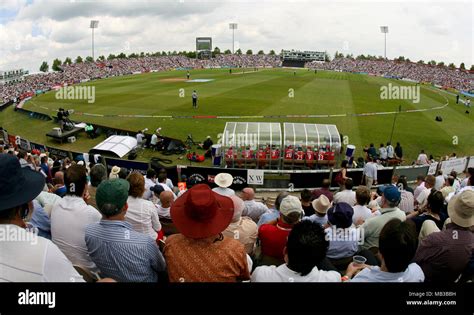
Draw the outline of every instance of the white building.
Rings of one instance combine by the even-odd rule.
[[[29,73],[27,72],[29,71],[25,71],[22,69],[14,69],[16,70],[0,71],[0,84],[4,85],[5,84],[12,84],[14,83],[23,81],[23,76]]]

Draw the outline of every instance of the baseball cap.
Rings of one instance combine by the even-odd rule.
[[[115,179],[111,180],[106,180],[100,183],[97,188],[96,195],[96,202],[99,209],[100,210],[104,204],[112,204],[116,206],[120,209],[126,204],[128,197],[129,186],[130,188],[129,182],[123,179]]]
[[[289,195],[282,200],[279,210],[282,215],[286,216],[290,214],[290,213],[297,212],[304,214],[304,209],[303,211],[301,203],[300,201],[297,197]]]
[[[383,195],[385,199],[391,202],[396,202],[401,200],[401,194],[397,187],[393,185],[386,185],[381,187],[380,186],[380,191]]]

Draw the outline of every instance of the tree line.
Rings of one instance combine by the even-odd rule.
[[[107,60],[133,58],[145,57],[174,56],[180,55],[192,58],[196,58],[196,51],[158,51],[153,53],[147,53],[143,52],[137,53],[133,53],[126,55],[123,51],[119,54],[109,54],[106,58],[103,54],[97,58],[96,62],[104,62]],[[351,54],[346,54],[346,56],[336,50],[334,57],[335,59],[340,58],[347,58],[355,60],[384,60],[384,57],[380,56],[362,54],[355,57]],[[54,71],[61,71],[61,65],[69,65],[73,63],[72,58],[68,57],[63,61],[57,58],[53,60],[51,68]],[[436,62],[434,59],[427,62],[418,59],[417,64],[425,64],[433,66],[438,66],[443,67],[447,65],[442,61]],[[228,49],[222,52],[219,47],[215,47],[212,53],[213,57],[222,54],[228,55],[233,53]],[[92,57],[88,56],[84,59],[78,55],[74,61],[75,63],[90,62],[94,62]],[[49,71],[49,64],[45,61],[43,61],[39,69],[40,71],[45,72]],[[403,56],[399,56],[393,60],[400,62],[412,62],[410,59]],[[462,70],[466,70],[465,62],[462,62],[458,68]],[[455,63],[451,63],[446,66],[451,69],[456,69]],[[243,51],[239,48],[234,53],[238,55],[242,55]],[[250,55],[254,54],[252,49],[248,49],[245,54]],[[327,52],[325,60],[327,62],[331,61],[329,54]],[[266,53],[262,50],[258,50],[257,55],[263,55]],[[268,54],[271,55],[276,55],[275,50],[270,50]],[[474,72],[474,65],[471,65],[470,70]]]

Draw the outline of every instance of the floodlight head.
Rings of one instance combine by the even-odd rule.
[[[230,23],[229,25],[229,29],[237,29],[238,24],[236,23]]]
[[[99,21],[97,20],[91,20],[90,24],[90,28],[98,28]]]
[[[380,26],[380,29],[382,33],[388,33],[388,26]]]

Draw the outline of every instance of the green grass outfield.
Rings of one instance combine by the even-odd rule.
[[[355,113],[397,111],[400,104],[403,110],[431,108],[444,105],[449,102],[448,106],[441,109],[422,112],[402,113],[398,115],[393,142],[400,141],[409,160],[415,159],[421,148],[437,157],[455,152],[459,155],[474,155],[474,113],[466,115],[464,105],[456,105],[454,96],[427,86],[422,86],[420,103],[404,100],[380,100],[380,87],[389,83],[393,85],[410,85],[410,83],[365,75],[335,72],[296,70],[295,76],[292,69],[262,69],[257,72],[250,70],[243,74],[234,69],[232,76],[227,69],[191,70],[191,79],[215,79],[211,82],[199,83],[173,82],[173,79],[185,79],[186,70],[125,76],[90,82],[83,84],[95,86],[96,98],[95,103],[89,105],[86,100],[56,100],[54,91],[34,98],[25,105],[26,109],[54,115],[57,108],[74,109],[76,113],[86,113],[112,116],[99,117],[74,114],[71,118],[78,121],[85,121],[133,131],[145,128],[151,131],[160,126],[164,135],[185,140],[188,134],[192,134],[195,141],[201,141],[209,134],[215,139],[222,132],[227,121],[267,121],[336,124],[341,134],[349,136],[349,142],[357,147],[355,156],[360,156],[362,147],[372,141],[376,146],[389,140],[395,115],[349,116]],[[10,108],[0,113],[0,124],[11,133],[19,135],[32,141],[66,149],[84,152],[103,140],[103,136],[92,141],[81,134],[76,143],[60,145],[44,136],[56,124],[30,118]],[[117,117],[112,115],[208,116],[219,115],[230,116],[282,115],[326,115],[349,114],[345,117],[240,119],[160,118]],[[195,88],[199,94],[198,109],[192,109],[191,94]],[[147,159],[157,153],[143,152],[140,159]],[[435,122],[436,115],[443,116],[443,122]],[[180,89],[184,89],[185,97],[180,97]],[[294,91],[294,97],[289,97],[289,90]]]

